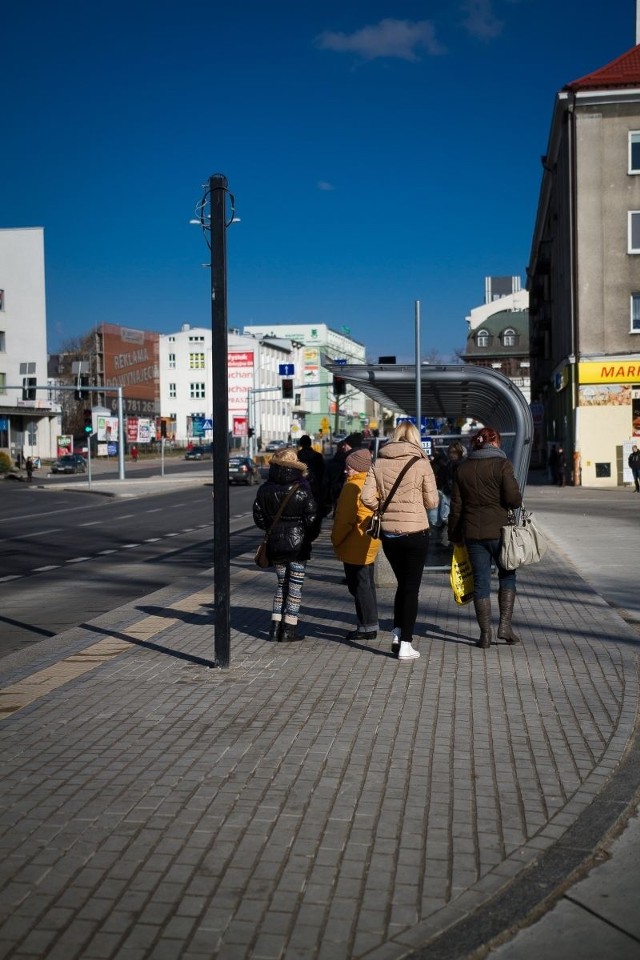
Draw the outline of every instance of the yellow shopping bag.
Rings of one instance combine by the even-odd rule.
[[[474,593],[474,582],[471,564],[466,546],[463,545],[454,547],[451,565],[450,576],[450,582],[456,604],[463,605],[468,603],[473,599]]]

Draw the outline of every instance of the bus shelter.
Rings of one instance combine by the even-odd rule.
[[[531,454],[534,430],[532,416],[528,402],[518,387],[501,373],[493,369],[467,364],[424,364],[419,367],[420,385],[420,412],[422,417],[452,419],[469,418],[498,430],[502,438],[502,446],[513,465],[516,478],[522,491],[526,484]],[[325,369],[387,408],[402,416],[416,417],[418,386],[415,365],[387,364],[338,364],[324,363]]]

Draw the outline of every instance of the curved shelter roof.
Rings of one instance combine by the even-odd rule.
[[[445,364],[441,365],[422,365],[420,369],[421,381],[420,402],[422,416],[433,418],[470,418],[497,429],[502,435],[504,449],[514,465],[514,472],[522,490],[526,483],[533,438],[533,420],[529,406],[522,392],[506,377],[494,369],[468,364]],[[326,364],[325,368],[382,405],[404,416],[416,416],[416,365],[384,364]]]

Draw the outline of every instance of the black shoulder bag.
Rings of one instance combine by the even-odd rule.
[[[367,534],[373,539],[380,539],[382,530],[382,517],[398,488],[402,479],[412,465],[420,459],[417,455],[407,463],[400,472],[383,504],[378,507],[374,512],[367,530]]]

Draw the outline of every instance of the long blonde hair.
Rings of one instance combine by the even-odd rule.
[[[412,423],[408,421],[402,421],[395,429],[391,437],[391,441],[406,441],[421,447],[421,439],[420,434],[416,426]]]

